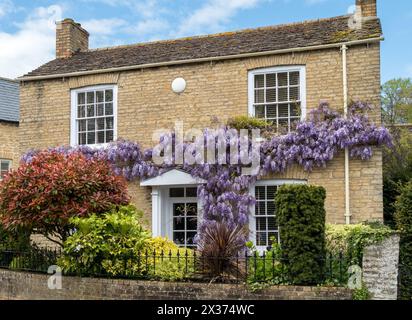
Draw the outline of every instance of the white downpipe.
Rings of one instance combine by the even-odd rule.
[[[349,166],[349,152],[348,148],[345,148],[345,165],[344,163],[345,171],[345,221],[348,226],[351,222],[350,201],[350,189]],[[344,110],[344,114],[345,120],[348,116],[348,86],[347,63],[347,52],[348,48],[346,44],[341,47],[342,55],[343,77]]]

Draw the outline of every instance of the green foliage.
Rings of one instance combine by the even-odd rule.
[[[353,290],[352,299],[355,300],[369,300],[371,297],[371,295],[367,288],[363,283],[361,288],[357,288]]]
[[[64,258],[59,261],[60,265],[66,272],[95,273],[101,272],[102,269],[115,274],[119,264],[131,254],[144,250],[145,242],[150,236],[149,232],[143,229],[138,219],[142,216],[142,212],[138,211],[131,205],[128,206],[123,206],[118,209],[99,216],[94,214],[86,218],[81,218],[77,217],[70,220],[76,231],[64,243],[63,250]]]
[[[0,222],[0,249],[5,249],[26,250],[31,247],[30,238],[30,231],[25,229],[18,229],[18,231],[6,230],[2,226]]]
[[[141,277],[175,281],[185,278],[187,274],[193,272],[193,263],[186,264],[183,257],[187,254],[189,263],[193,254],[191,250],[182,250],[169,240],[161,238],[150,238],[150,232],[146,231],[139,221],[142,216],[142,212],[137,210],[133,205],[124,206],[102,215],[92,215],[86,218],[72,218],[71,222],[76,228],[75,232],[65,241],[63,249],[63,256],[58,263],[65,272],[86,275],[101,275],[117,277]],[[183,259],[176,259],[179,254]]]
[[[285,268],[282,266],[281,261],[282,256],[281,251],[280,245],[274,242],[270,250],[261,255],[256,251],[254,247],[249,247],[252,251],[252,256],[248,262],[248,277],[247,282],[254,287],[254,284],[260,283],[273,284],[273,285],[286,284],[288,283],[287,276],[285,272]]]
[[[384,211],[385,223],[395,228],[394,214],[395,210],[394,204],[400,193],[401,187],[412,178],[412,133],[406,128],[391,127],[390,130],[393,137],[393,148],[383,147],[383,183],[384,181],[383,189]]]
[[[243,116],[238,116],[228,120],[227,125],[232,128],[239,130],[244,129],[266,129],[271,126],[271,124],[263,119],[253,118],[255,117]]]
[[[394,79],[387,82],[382,86],[382,114],[383,120],[386,124],[403,123],[412,123],[412,80],[408,78],[404,79],[400,78],[398,79]]]
[[[374,222],[372,223],[365,223],[350,225],[342,225],[326,224],[326,251],[336,256],[340,253],[342,253],[348,265],[357,264],[361,263],[364,247],[378,243],[385,239],[393,233],[393,230],[379,222]]]
[[[401,188],[401,193],[397,200],[395,205],[396,211],[396,219],[397,227],[400,232],[401,237],[400,246],[400,277],[401,281],[400,286],[400,298],[406,300],[412,300],[412,179],[406,185]]]
[[[303,185],[286,185],[279,188],[275,198],[275,204],[277,209],[278,219],[282,249],[282,260],[284,263],[288,277],[293,284],[316,284],[322,282],[322,277],[325,265],[325,214],[324,203],[326,195],[325,189],[322,187]]]

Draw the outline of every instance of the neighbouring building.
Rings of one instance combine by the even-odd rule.
[[[17,81],[0,77],[0,179],[14,167],[15,168],[18,164],[20,155],[19,150],[18,134],[19,122],[19,82]]]
[[[370,102],[376,106],[371,115],[376,122],[380,123],[380,43],[383,39],[380,21],[377,16],[376,0],[356,0],[357,10],[355,14],[324,19],[203,36],[98,49],[88,49],[88,32],[70,18],[57,23],[56,59],[20,78],[21,110],[19,133],[20,154],[32,148],[42,148],[60,145],[103,145],[120,137],[139,142],[145,147],[153,146],[152,135],[154,130],[161,128],[173,128],[175,121],[183,121],[185,128],[204,128],[210,125],[212,117],[222,120],[238,115],[247,115],[265,118],[280,124],[288,124],[295,119],[302,118],[321,101],[326,100],[336,109],[343,110],[345,91],[348,101],[359,100]],[[259,210],[251,210],[251,233],[257,246],[267,247],[271,235],[278,235],[274,216],[273,199],[277,186],[286,183],[305,183],[324,186],[327,192],[326,208],[328,222],[341,223],[383,219],[382,180],[382,153],[377,148],[371,161],[351,160],[349,164],[349,193],[345,193],[345,162],[343,152],[326,167],[309,173],[296,166],[283,174],[260,179],[252,191],[259,195],[258,200]],[[199,182],[185,172],[173,170],[155,178],[130,185],[133,202],[151,218],[153,234],[167,236],[182,245],[191,245],[197,226],[200,205],[194,189]],[[187,86],[183,93],[177,94],[171,88],[172,81],[183,77]],[[183,220],[175,221],[176,209],[179,205],[190,209]]]

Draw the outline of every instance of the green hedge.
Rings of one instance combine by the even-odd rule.
[[[398,229],[401,235],[400,248],[400,298],[406,300],[412,300],[412,180],[411,180],[402,187],[400,195],[395,203],[396,213],[395,217]]]
[[[286,185],[279,188],[275,200],[277,211],[281,242],[282,252],[282,259],[285,266],[288,277],[292,283],[297,284],[308,285],[322,283],[326,258],[325,249],[325,214],[324,203],[326,196],[325,188],[321,187],[304,185]]]

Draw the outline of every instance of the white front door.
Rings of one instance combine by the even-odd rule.
[[[167,192],[166,211],[166,228],[167,236],[171,239],[178,245],[184,247],[195,247],[194,239],[197,233],[199,222],[199,205],[197,195],[197,186],[187,186],[183,187],[177,186],[168,188]]]

